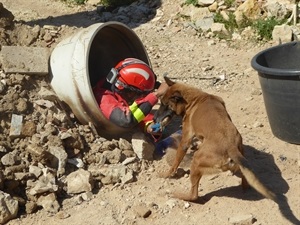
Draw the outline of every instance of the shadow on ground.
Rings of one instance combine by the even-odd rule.
[[[98,9],[102,7],[98,7],[98,8],[92,11],[89,11],[77,12],[73,14],[70,14],[59,16],[54,17],[50,16],[46,18],[44,18],[33,20],[24,23],[30,26],[38,25],[42,26],[47,25],[59,26],[64,25],[72,27],[87,27],[93,24],[97,23],[110,22],[108,21],[104,21],[104,18],[101,17],[101,12],[104,12]],[[155,0],[155,1],[151,3],[151,7],[147,4],[143,5],[144,10],[151,10],[152,14],[149,16],[145,17],[141,17],[139,21],[130,21],[130,25],[122,21],[118,21],[118,22],[122,22],[127,25],[131,28],[138,26],[143,23],[147,23],[148,22],[154,18],[156,14],[156,10],[161,6],[161,0]]]
[[[254,172],[261,182],[271,190],[277,194],[278,198],[277,203],[280,211],[283,216],[293,224],[300,224],[300,221],[297,219],[289,205],[288,200],[284,195],[289,189],[288,183],[283,179],[280,169],[276,165],[273,155],[266,153],[262,151],[258,150],[251,146],[244,146],[245,151],[245,155],[249,162]],[[233,187],[228,187],[217,190],[202,196],[198,203],[201,204],[210,200],[214,196],[235,198],[243,200],[252,201],[258,201],[264,197],[253,189],[250,189],[246,191],[243,191],[241,186],[231,186]]]

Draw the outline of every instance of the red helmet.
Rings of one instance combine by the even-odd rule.
[[[134,58],[127,58],[117,64],[116,67],[111,70],[107,78],[110,83],[114,83],[116,87],[120,90],[124,88],[135,88],[143,92],[148,92],[154,90],[156,80],[156,76],[150,67],[144,62],[138,59]]]

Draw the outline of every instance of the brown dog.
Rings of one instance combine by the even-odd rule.
[[[196,88],[180,83],[175,83],[165,76],[165,80],[169,87],[167,91],[161,99],[161,105],[157,112],[155,117],[158,122],[166,119],[164,115],[170,116],[170,111],[182,117],[182,137],[177,150],[175,159],[171,167],[168,172],[162,175],[165,178],[174,176],[178,167],[185,155],[187,150],[195,140],[202,141],[198,144],[198,148],[194,154],[191,164],[190,171],[191,189],[189,194],[176,195],[178,198],[189,201],[194,201],[198,199],[198,188],[201,177],[205,174],[215,172],[225,171],[229,170],[235,173],[241,170],[242,176],[242,185],[243,189],[247,188],[249,184],[264,196],[276,201],[276,197],[274,193],[267,189],[258,179],[249,167],[243,152],[242,137],[233,123],[225,107],[225,103],[220,97],[206,93]]]

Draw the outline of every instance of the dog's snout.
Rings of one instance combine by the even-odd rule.
[[[156,123],[160,123],[164,121],[168,116],[169,118],[169,119],[173,117],[174,113],[170,108],[166,105],[161,104],[159,108],[155,113],[153,118]]]

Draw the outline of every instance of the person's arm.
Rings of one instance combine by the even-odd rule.
[[[106,118],[115,124],[121,127],[127,128],[131,128],[137,125],[143,121],[148,115],[151,111],[153,106],[157,103],[158,99],[153,93],[148,94],[146,97],[135,101],[132,105],[129,106],[124,99],[123,99],[118,95],[106,90],[102,90],[101,92],[95,93],[96,98],[99,103],[100,109]]]
[[[127,128],[131,128],[139,124],[144,129],[147,122],[152,121],[153,115],[150,113],[153,107],[158,101],[158,97],[162,96],[164,92],[165,86],[160,86],[157,90],[149,94],[145,97],[141,99],[134,101],[134,103],[129,106],[124,99],[122,99],[119,95],[115,94],[110,91],[103,89],[98,90],[94,93],[100,108],[100,109],[106,118],[115,124],[119,126]]]
[[[151,114],[149,114],[148,118],[145,118],[144,123],[144,128],[145,132],[149,133],[153,135],[157,135],[155,134],[157,133],[153,133],[153,129],[150,127],[155,124],[154,120],[153,119],[154,116]],[[158,99],[164,95],[167,90],[169,86],[164,82],[162,83],[161,83],[157,90],[156,89],[153,93],[156,97]],[[156,134],[158,135],[160,135],[160,134]]]
[[[151,127],[154,123],[153,119],[154,115],[151,112],[151,111],[153,107],[158,101],[159,98],[163,96],[168,88],[168,85],[164,82],[162,83],[161,83],[157,90],[156,90],[147,96],[146,99],[150,95],[152,99],[155,99],[155,101],[152,101],[151,108],[147,115],[140,123],[141,128],[146,132],[148,133],[152,133],[152,131]]]

